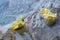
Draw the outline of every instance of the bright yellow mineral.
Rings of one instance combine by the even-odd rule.
[[[50,15],[46,15],[44,18],[44,19],[49,20],[55,21],[57,17],[57,14],[48,14]]]
[[[11,25],[11,30],[14,31],[16,30],[14,29],[17,29],[24,28],[25,24],[24,20],[23,22],[24,18],[23,16],[19,16],[16,20],[17,21],[12,22]],[[22,29],[21,31],[23,31]]]
[[[42,8],[40,11],[40,12],[42,15],[47,14],[51,13],[49,12],[51,11],[45,8]]]
[[[42,15],[44,19],[49,20],[55,21],[57,17],[57,13],[53,14],[55,13],[53,13],[49,10],[45,8],[42,8],[40,11],[40,12]]]

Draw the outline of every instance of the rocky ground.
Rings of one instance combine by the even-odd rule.
[[[34,33],[33,34],[36,39],[34,40],[60,40],[60,0],[9,0],[3,1],[5,0],[0,0],[1,4],[0,2],[0,25],[4,25],[10,23],[15,20],[17,16],[22,15],[24,15],[26,19],[25,18],[25,22],[28,22],[27,27],[28,29],[26,30],[30,29],[29,30],[30,33]],[[53,13],[57,13],[58,15],[58,17],[56,21],[55,25],[54,25],[51,27],[47,26],[44,21],[40,14],[39,10],[42,8],[44,8],[42,7],[50,9]],[[30,19],[31,19],[31,20],[30,21]],[[30,25],[30,26],[29,27],[29,25]],[[32,32],[32,31],[33,31],[34,32]]]

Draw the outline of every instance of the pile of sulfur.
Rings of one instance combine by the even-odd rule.
[[[24,16],[20,16],[15,20],[17,21],[14,21],[11,25],[11,29],[12,31],[16,31],[21,34],[22,34],[26,31],[24,19]]]
[[[49,10],[45,8],[42,8],[40,11],[41,14],[44,19],[44,20],[46,23],[46,24],[50,26],[54,24],[57,18],[57,13],[53,14],[55,13],[53,13]]]

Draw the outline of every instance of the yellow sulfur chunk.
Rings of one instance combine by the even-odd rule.
[[[18,25],[17,21],[13,21],[15,22],[11,23],[11,28],[10,28],[13,32],[17,27],[18,29]]]
[[[57,18],[57,13],[53,13],[49,10],[45,8],[42,8],[40,11],[40,12],[46,23],[47,24],[51,26],[53,24],[54,24]]]
[[[20,16],[15,20],[17,21],[14,21],[11,25],[11,29],[15,30],[15,29],[24,27],[25,25],[24,21],[22,20],[24,20],[24,16]]]
[[[42,8],[40,11],[40,12],[42,15],[47,14],[51,13],[49,12],[51,11],[45,8]]]
[[[19,23],[16,21],[14,21],[11,25],[11,30],[14,31],[15,29],[22,28],[25,26],[25,23],[21,21]]]
[[[11,25],[11,29],[14,30],[18,28],[21,28],[25,26],[25,23],[21,21],[19,23],[16,21],[14,21]]]
[[[17,21],[14,21],[11,25],[11,31],[16,31],[22,34],[23,33],[26,31],[24,19],[24,16],[20,16],[15,20]]]
[[[42,15],[44,19],[51,20],[55,20],[57,18],[57,14],[52,13],[51,11],[45,8],[42,8],[40,11],[40,12]]]
[[[57,15],[58,14],[48,14],[50,15],[47,15],[43,18],[45,19],[54,21],[55,19],[56,21]]]
[[[25,26],[25,23],[22,21],[20,21],[18,25],[19,25],[19,28],[21,28]]]

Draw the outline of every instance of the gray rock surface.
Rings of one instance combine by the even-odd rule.
[[[29,18],[27,17],[29,17],[31,13],[28,13],[31,11],[36,11],[37,10],[36,14],[35,12],[32,12],[35,14],[32,14],[32,18],[30,18],[31,20],[30,21],[26,20],[28,21],[24,20],[27,22],[29,22],[28,26],[29,24],[28,28],[30,33],[34,33],[34,35],[36,39],[37,40],[55,40],[55,37],[58,36],[59,36],[58,39],[60,36],[60,0],[6,0],[6,1],[2,3],[0,0],[1,4],[0,5],[0,24],[3,25],[10,23],[15,20],[18,15],[22,15],[26,16],[27,20]],[[58,17],[54,26],[50,27],[46,25],[45,24],[43,18],[41,16],[39,11],[42,7],[50,9],[51,11],[58,14]],[[2,10],[2,11],[1,12],[1,10]],[[4,11],[5,10],[7,11]],[[28,40],[29,40],[29,39],[28,38]]]

